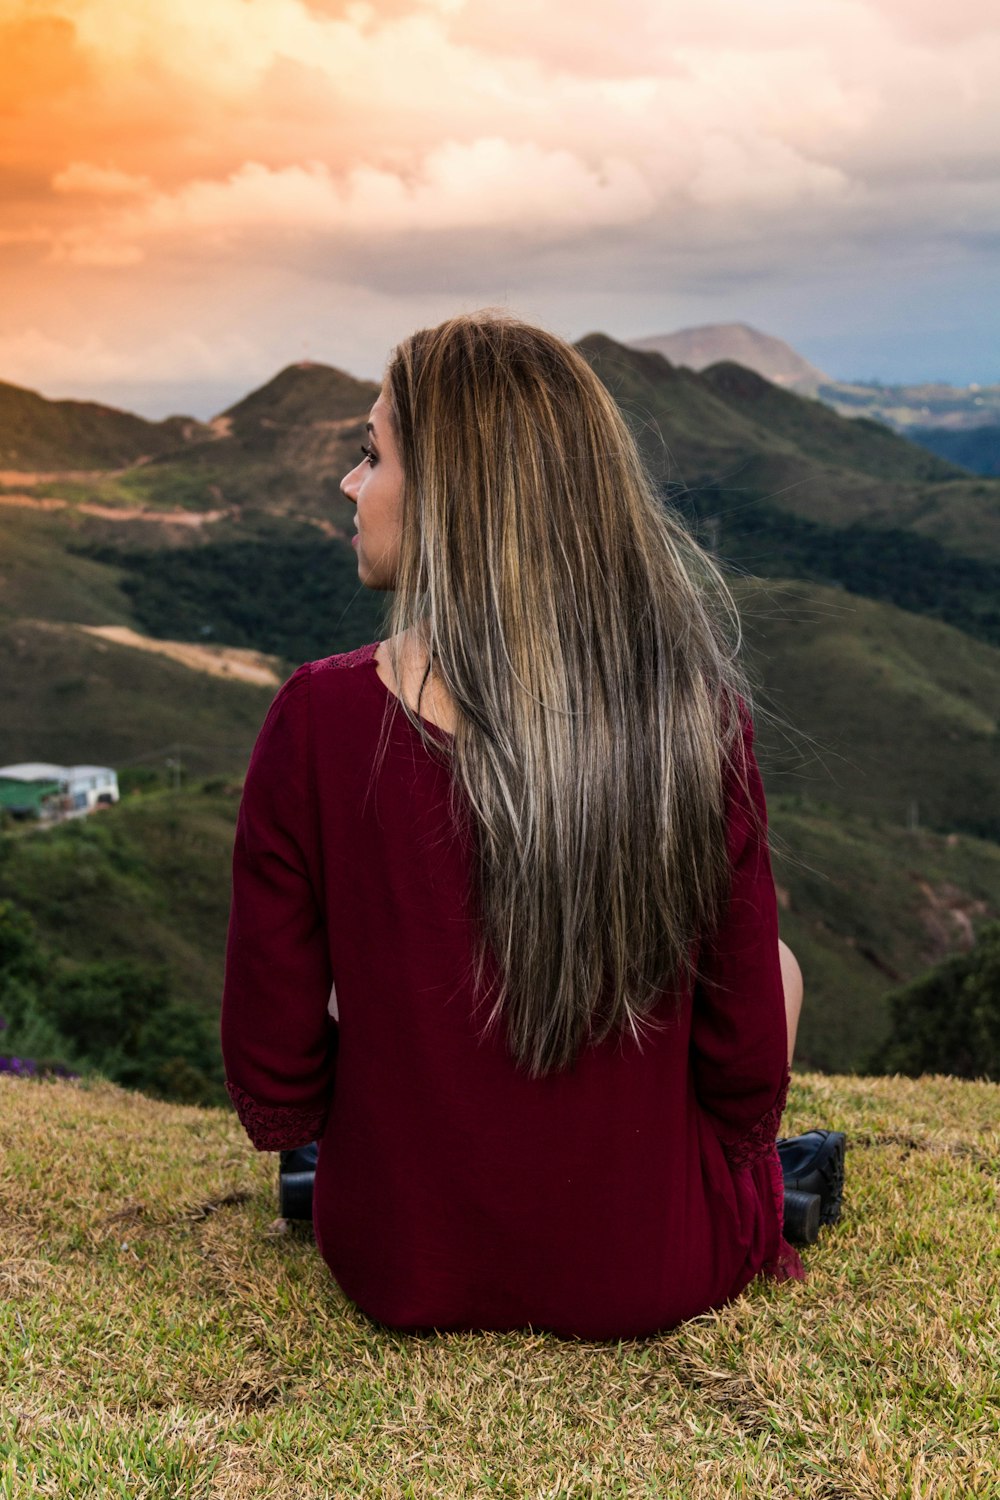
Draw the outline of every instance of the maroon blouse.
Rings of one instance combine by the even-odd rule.
[[[651,1334],[732,1299],[760,1272],[778,1280],[805,1277],[798,1255],[782,1238],[782,1181],[775,1143],[788,1083],[786,1030],[774,889],[768,850],[742,794],[731,792],[728,823],[733,882],[726,921],[698,958],[702,977],[677,1012],[675,992],[665,992],[656,1033],[605,1038],[563,1075],[529,1081],[506,1054],[502,1022],[485,1042],[471,998],[470,849],[449,819],[447,767],[436,763],[375,669],[376,643],[298,667],[271,703],[250,760],[236,828],[221,1032],[227,1087],[251,1142],[260,1151],[320,1142],[312,1209],[317,1246],[343,1291],[371,1319],[404,1330],[533,1328],[593,1340]],[[384,713],[390,720],[388,752],[378,776],[372,774]],[[750,798],[764,814],[763,788],[750,751]],[[339,1022],[329,1009],[334,984]]]

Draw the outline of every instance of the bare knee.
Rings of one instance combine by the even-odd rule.
[[[785,1001],[788,1042],[788,1061],[790,1067],[794,1050],[798,1023],[803,1000],[804,984],[802,973],[794,952],[779,938],[779,954]]]

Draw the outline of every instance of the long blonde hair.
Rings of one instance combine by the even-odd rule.
[[[451,815],[473,836],[477,935],[473,974],[479,995],[490,950],[502,979],[484,1032],[506,1015],[509,1054],[534,1078],[572,1066],[582,1046],[628,1027],[635,1037],[666,991],[690,980],[693,944],[717,925],[728,888],[723,777],[727,758],[741,746],[739,699],[749,695],[738,661],[739,629],[735,603],[717,567],[659,498],[619,408],[584,358],[564,340],[503,313],[459,315],[405,339],[391,355],[383,386],[404,468],[400,558],[387,628],[421,642],[430,675],[450,693],[458,716],[453,738],[444,746],[404,701],[401,706],[433,756],[444,756],[452,769]],[[401,681],[395,641],[389,658]]]

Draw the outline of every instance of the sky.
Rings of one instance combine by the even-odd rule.
[[[461,309],[501,306],[574,339],[598,328],[623,342],[701,323],[742,321],[785,339],[834,378],[1000,382],[1000,5],[982,0],[614,0],[150,0],[0,0],[0,378],[50,396],[101,400],[151,416],[215,414],[288,364],[310,358],[377,380],[397,339]]]

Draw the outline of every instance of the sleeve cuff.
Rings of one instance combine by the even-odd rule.
[[[756,1122],[751,1129],[731,1140],[721,1140],[723,1152],[731,1168],[736,1170],[753,1166],[774,1148],[780,1122],[786,1103],[791,1075],[788,1069],[774,1104],[770,1110]]]
[[[308,1144],[319,1139],[325,1127],[329,1104],[311,1107],[271,1106],[261,1104],[237,1084],[226,1080],[226,1087],[242,1125],[257,1151],[275,1151],[289,1149]]]

